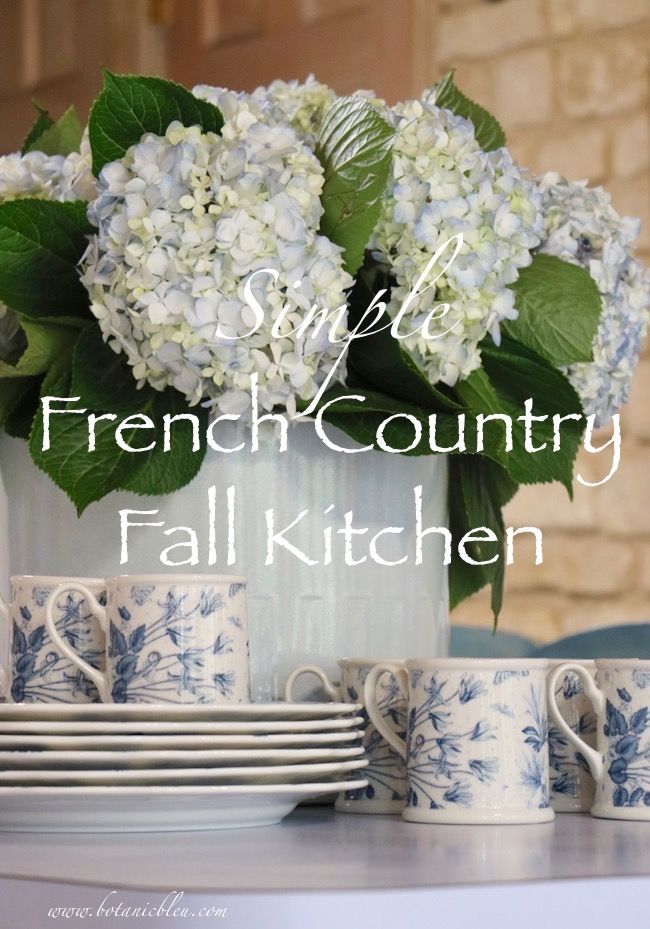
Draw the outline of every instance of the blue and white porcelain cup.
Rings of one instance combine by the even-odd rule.
[[[561,730],[549,720],[550,803],[556,812],[589,812],[594,800],[595,783],[584,754],[572,745]],[[554,696],[559,712],[574,733],[582,737],[591,748],[596,746],[596,719],[591,701],[585,692],[582,680],[574,671],[568,670],[556,678]],[[571,662],[580,665],[588,671],[591,677],[595,679],[596,667],[592,659]],[[566,659],[549,660],[551,672],[557,667],[566,664]]]
[[[596,784],[594,802],[591,808],[592,815],[604,818],[642,820],[650,820],[650,661],[634,659],[596,659],[596,682],[585,667],[576,663],[565,663],[556,668],[549,677],[549,710],[555,723],[568,740],[586,759]],[[596,748],[592,747],[566,723],[561,714],[555,694],[560,678],[569,671],[573,672],[582,680],[586,697],[591,701],[596,715]]]
[[[386,740],[406,760],[407,776],[406,806],[402,814],[404,820],[425,823],[494,824],[547,822],[555,817],[549,801],[548,725],[546,707],[546,676],[549,662],[542,659],[479,659],[446,658],[406,660],[405,669],[395,672],[402,676],[408,695],[407,738],[402,738],[385,725],[376,701],[376,685],[385,668],[380,665],[371,670],[365,682],[365,701],[371,721]]]
[[[392,659],[345,658],[338,661],[341,672],[340,684],[332,683],[325,671],[317,666],[308,665],[297,668],[287,680],[285,695],[286,701],[293,701],[294,684],[301,675],[311,673],[320,679],[327,694],[333,701],[355,703],[364,702],[364,684],[372,668],[380,663],[384,669],[377,681],[376,690],[377,706],[387,727],[397,734],[404,733],[406,725],[407,696],[402,677],[395,672],[404,667],[401,661]],[[334,807],[340,812],[386,814],[397,814],[402,812],[405,803],[406,771],[403,759],[382,736],[370,720],[365,706],[361,713],[364,719],[364,733],[362,741],[369,763],[364,772],[368,786],[339,794]]]
[[[12,576],[11,581],[12,600],[9,605],[0,600],[0,616],[10,629],[10,652],[9,667],[3,673],[6,701],[14,703],[81,703],[98,702],[100,698],[94,682],[76,666],[81,659],[98,674],[104,667],[104,632],[90,605],[87,594],[94,602],[105,599],[105,580],[92,578],[70,578],[39,576]],[[72,586],[65,595],[55,597],[52,603],[52,619],[58,639],[66,642],[66,655],[55,645],[46,627],[46,605],[53,591],[60,589],[62,582]],[[83,585],[84,593],[78,593],[78,585]]]
[[[242,577],[210,575],[139,575],[106,578],[107,603],[104,609],[85,584],[68,581],[61,584],[51,593],[46,605],[46,627],[57,648],[94,682],[103,702],[169,704],[229,704],[249,701],[249,658],[247,620],[246,579]],[[57,599],[72,592],[82,594],[105,634],[105,671],[95,669],[77,655],[58,633],[55,622]]]

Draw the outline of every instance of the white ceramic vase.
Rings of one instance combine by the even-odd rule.
[[[161,573],[160,551],[188,537],[186,533],[162,534],[177,526],[193,527],[200,540],[200,564],[170,567],[171,572],[236,573],[248,576],[252,700],[280,699],[288,673],[301,663],[318,663],[333,677],[340,657],[373,654],[389,657],[446,655],[448,643],[448,595],[441,534],[431,534],[423,540],[423,564],[415,565],[415,486],[422,485],[422,527],[447,525],[447,461],[441,455],[413,458],[377,452],[345,454],[326,448],[308,422],[290,428],[288,452],[280,455],[276,439],[268,439],[252,454],[249,434],[219,432],[223,446],[246,442],[245,450],[228,455],[210,451],[196,479],[184,489],[165,497],[146,497],[117,492],[90,506],[79,519],[69,499],[31,461],[25,441],[0,436],[0,465],[4,490],[0,485],[0,585],[6,594],[8,574],[96,576],[131,573]],[[304,510],[310,511],[285,537],[319,564],[310,568],[289,551],[275,547],[274,563],[268,566],[266,510],[274,510],[275,532],[286,527]],[[165,522],[165,527],[130,530],[128,563],[120,564],[120,509],[158,510],[158,514],[140,519]],[[344,538],[336,532],[348,511],[354,512],[353,526],[369,530],[352,538],[352,556],[366,561],[353,567],[344,563]],[[235,487],[235,563],[226,564],[227,522],[226,489]],[[216,487],[216,564],[208,564],[208,489]],[[395,562],[406,556],[405,564],[390,567],[378,564],[369,558],[369,539],[385,527],[404,527],[404,532],[385,533],[376,543],[382,559]],[[326,527],[332,527],[332,562],[323,565]],[[173,557],[187,557],[188,548],[175,550]],[[341,445],[353,445],[341,435]]]

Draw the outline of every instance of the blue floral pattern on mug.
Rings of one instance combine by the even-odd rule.
[[[521,769],[521,780],[528,793],[528,807],[542,809],[549,808],[548,724],[548,719],[546,711],[544,688],[531,685],[526,699],[527,707],[527,716],[531,720],[522,730],[525,745],[529,747]]]
[[[407,739],[407,763],[409,779],[407,806],[426,804],[430,809],[440,809],[451,804],[468,807],[473,803],[473,781],[490,782],[499,770],[499,761],[496,755],[488,756],[483,752],[473,751],[477,743],[494,741],[496,737],[492,726],[486,718],[479,718],[469,729],[461,730],[454,726],[453,705],[464,705],[487,693],[486,685],[471,674],[463,675],[456,687],[451,686],[449,680],[433,673],[424,688],[426,699],[418,706],[412,707],[409,713]],[[416,671],[416,680],[411,679],[412,687],[419,682],[421,675]]]
[[[645,704],[646,694],[643,699],[644,705],[639,706],[638,690],[646,688],[645,682],[639,683],[632,678],[633,684],[630,688],[620,687],[616,689],[617,697],[615,703],[607,697],[605,707],[605,721],[603,725],[603,733],[608,743],[608,752],[605,760],[606,774],[611,788],[611,801],[615,807],[650,806],[650,720],[650,708]],[[630,690],[637,692],[635,700]]]
[[[364,800],[393,803],[400,807],[404,804],[406,785],[406,768],[404,760],[391,747],[380,734],[369,719],[365,707],[360,711],[363,721],[364,735],[362,741],[369,763],[364,770],[364,776],[368,781],[368,786],[344,793],[344,799],[357,801]],[[377,704],[382,717],[390,728],[404,739],[406,732],[407,698],[398,678],[395,674],[388,672],[380,679],[377,690],[382,695],[378,699]],[[363,687],[369,671],[368,667],[357,668],[359,686],[347,685],[345,697],[346,702],[358,703],[363,700]]]
[[[61,655],[52,642],[44,623],[44,607],[55,585],[35,584],[28,579],[15,579],[14,584],[11,610],[12,620],[11,647],[11,698],[13,702],[99,702],[99,695],[95,686],[67,657]],[[79,655],[93,667],[102,670],[104,666],[104,638],[98,623],[81,593],[68,592],[57,599],[55,606],[56,625],[60,634]],[[105,597],[105,591],[96,590],[100,598]]]
[[[185,585],[152,584],[132,586],[127,594],[118,587],[120,599],[109,607],[109,635],[108,652],[111,670],[111,697],[115,703],[138,702],[199,703],[244,702],[248,701],[248,643],[245,630],[245,583],[239,582],[226,585],[194,585],[189,582]]]
[[[428,673],[417,670],[410,671],[411,707],[409,711],[406,752],[408,780],[407,807],[432,810],[544,810],[549,807],[548,786],[548,732],[543,674],[538,674],[535,683],[531,682],[529,670],[467,671],[450,669]],[[503,749],[504,740],[514,748],[514,758],[512,748]]]

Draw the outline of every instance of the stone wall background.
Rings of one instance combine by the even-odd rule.
[[[587,178],[609,190],[618,211],[644,219],[638,252],[646,261],[650,259],[650,2],[640,0],[441,0],[435,56],[441,74],[454,67],[459,87],[495,114],[504,126],[516,158],[536,171],[555,169],[572,179]],[[621,466],[613,479],[599,488],[577,487],[573,505],[558,486],[525,487],[506,510],[506,525],[538,525],[544,532],[544,564],[535,568],[530,549],[520,542],[515,550],[518,561],[507,570],[507,587],[500,627],[545,641],[600,625],[650,620],[650,412],[650,354],[647,349],[636,375],[632,396],[622,416],[623,441]],[[490,626],[488,598],[483,591],[455,610],[452,622]],[[579,457],[578,469],[587,480],[600,480],[610,467],[606,454]]]

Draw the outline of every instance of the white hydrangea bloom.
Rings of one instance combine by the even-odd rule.
[[[453,236],[462,233],[465,244],[448,271],[413,303],[400,328],[401,333],[418,329],[435,306],[449,304],[449,312],[429,325],[430,333],[441,337],[426,340],[419,331],[403,340],[431,381],[452,385],[481,365],[478,344],[489,332],[498,343],[500,321],[516,318],[513,292],[507,287],[517,279],[519,269],[531,263],[530,250],[539,243],[542,230],[541,198],[536,186],[513,161],[506,148],[484,153],[476,141],[472,123],[430,102],[425,98],[396,105],[391,112],[396,131],[390,183],[371,245],[389,265],[396,281],[388,309],[394,317],[438,248]],[[436,274],[445,262],[437,264]]]
[[[63,201],[82,199],[87,201],[96,196],[96,190],[91,171],[91,158],[87,139],[82,145],[82,150],[65,156],[59,155],[47,155],[39,151],[33,151],[26,154],[14,153],[0,157],[0,202],[23,197]]]
[[[315,79],[314,75],[309,75],[305,82],[276,80],[267,87],[258,87],[253,94],[259,101],[272,103],[292,126],[303,141],[313,149],[323,116],[326,110],[336,98],[336,94],[331,88]]]
[[[91,168],[91,154],[86,131],[80,151],[67,156],[49,155],[39,151],[33,151],[23,155],[18,152],[0,157],[0,202],[22,198],[31,198],[64,201],[82,199],[88,201],[97,195]],[[0,302],[0,359],[7,356],[20,327],[18,316]]]
[[[602,314],[593,346],[594,362],[576,364],[567,369],[567,374],[582,400],[586,413],[595,415],[597,425],[605,425],[627,400],[632,377],[638,361],[641,341],[647,328],[650,312],[650,273],[633,256],[632,244],[638,235],[640,224],[638,220],[620,216],[611,205],[610,196],[601,188],[589,188],[586,181],[570,182],[555,173],[549,173],[540,179],[540,188],[543,194],[544,234],[539,250],[585,268],[597,284],[602,297]]]
[[[315,338],[293,334],[313,304],[333,310],[345,304],[345,291],[353,282],[342,266],[341,250],[317,232],[321,215],[322,167],[287,125],[276,125],[264,118],[261,105],[249,96],[202,88],[197,93],[217,103],[226,117],[221,136],[172,122],[164,137],[147,135],[120,160],[104,166],[99,179],[99,196],[88,212],[98,231],[85,257],[83,279],[91,295],[92,309],[113,349],[125,352],[138,381],[162,389],[171,384],[193,403],[213,397],[223,412],[243,413],[250,404],[251,374],[258,373],[259,403],[267,410],[280,405],[294,413],[297,399],[312,399],[342,347],[328,342],[328,326]],[[264,324],[250,336],[257,319],[245,299],[244,286],[252,271],[269,268],[277,272],[277,282],[269,275],[258,275],[252,289],[265,314]],[[273,338],[270,329],[289,303],[280,338]]]

